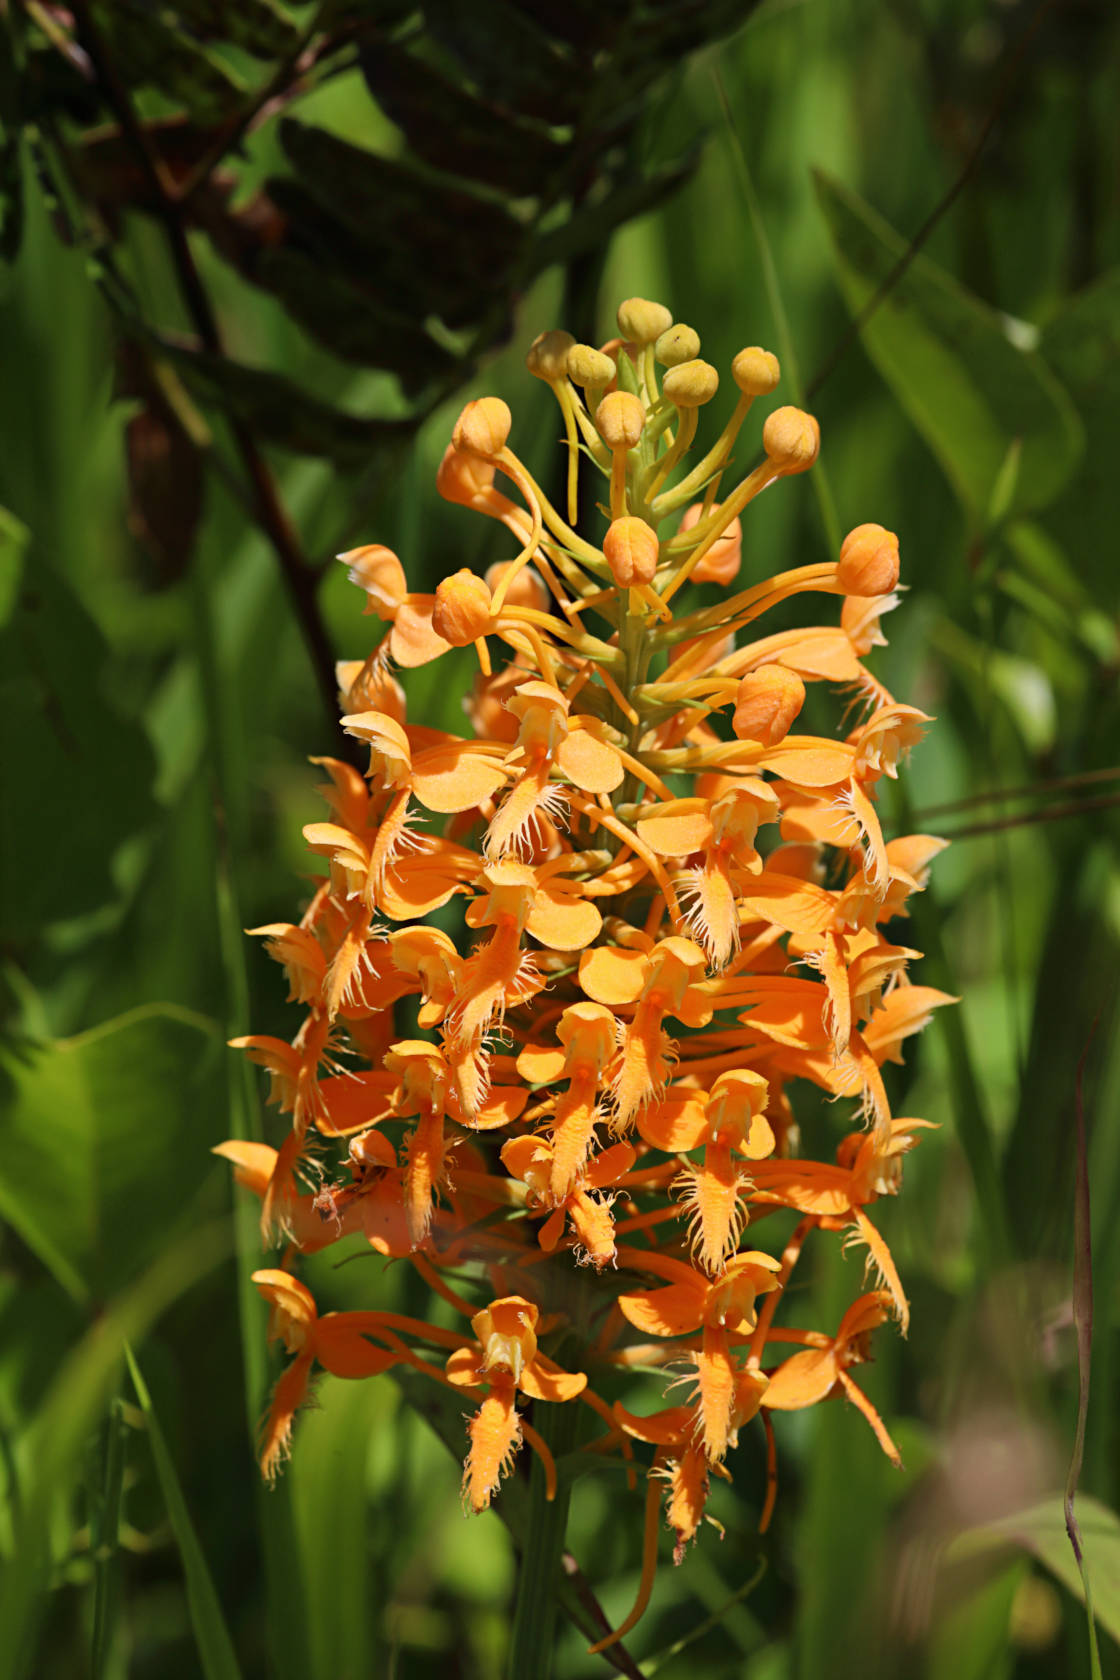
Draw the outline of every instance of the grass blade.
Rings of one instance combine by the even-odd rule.
[[[215,1587],[196,1533],[176,1470],[146,1384],[131,1347],[125,1345],[125,1357],[137,1399],[146,1419],[152,1454],[168,1517],[182,1559],[189,1609],[202,1673],[206,1680],[240,1680],[241,1672]]]

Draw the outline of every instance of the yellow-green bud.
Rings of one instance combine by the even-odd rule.
[[[636,297],[624,301],[618,308],[617,319],[619,330],[623,338],[639,345],[651,344],[672,325],[672,314],[663,304]]]
[[[763,447],[770,460],[783,471],[790,474],[804,471],[812,466],[819,452],[820,442],[819,427],[814,417],[792,405],[776,410],[768,416],[763,429]]]
[[[569,349],[567,360],[567,373],[572,382],[582,388],[603,387],[612,383],[616,376],[617,370],[614,360],[607,354],[589,345],[576,343]]]
[[[712,400],[718,388],[719,378],[717,370],[710,364],[702,360],[696,359],[671,368],[666,373],[662,384],[663,396],[679,408],[696,408]]]
[[[664,366],[672,368],[693,360],[699,356],[700,340],[694,329],[682,323],[677,323],[669,328],[658,337],[654,347],[655,358]]]
[[[769,394],[780,381],[780,365],[777,358],[773,353],[759,347],[752,347],[741,350],[735,357],[732,364],[733,379],[743,395],[756,396]]]
[[[631,393],[616,391],[604,397],[596,410],[595,423],[600,435],[611,451],[634,448],[641,438],[645,419],[645,411],[640,399]]]
[[[570,333],[557,329],[540,333],[533,342],[526,356],[526,366],[531,374],[550,383],[555,383],[567,377],[568,356],[576,341]]]

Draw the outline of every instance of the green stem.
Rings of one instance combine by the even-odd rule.
[[[552,1675],[560,1578],[570,1502],[570,1483],[561,1482],[552,1501],[547,1500],[544,1466],[535,1454],[531,1471],[528,1514],[524,1545],[519,1562],[508,1674],[508,1680],[549,1680]],[[535,1405],[533,1423],[557,1461],[575,1449],[579,1422],[577,1405],[570,1403]]]

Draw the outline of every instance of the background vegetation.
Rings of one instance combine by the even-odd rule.
[[[291,915],[306,889],[300,826],[319,815],[309,755],[343,750],[329,713],[331,657],[365,655],[371,629],[332,554],[359,539],[396,547],[417,587],[503,555],[502,533],[437,500],[432,475],[462,399],[494,390],[512,403],[519,454],[553,472],[556,413],[520,357],[545,326],[606,338],[622,296],[658,296],[700,331],[710,361],[758,341],[782,354],[786,402],[807,392],[825,439],[819,468],[751,509],[744,566],[760,574],[835,552],[835,532],[872,518],[900,532],[908,593],[877,666],[886,684],[939,719],[914,758],[896,820],[955,837],[915,918],[922,979],[961,994],[895,1072],[894,1107],[938,1121],[883,1224],[914,1301],[910,1341],[882,1337],[869,1385],[907,1459],[894,1474],[858,1418],[839,1403],[784,1431],[779,1514],[764,1544],[755,1533],[763,1463],[712,1502],[724,1526],[660,1576],[651,1612],[627,1644],[627,1674],[972,1679],[1089,1674],[1088,1630],[1060,1507],[1080,1412],[1075,1298],[1085,1316],[1088,1244],[1073,1242],[1081,1071],[1096,1301],[1079,1510],[1102,1635],[1101,1671],[1120,1674],[1120,1442],[1117,1438],[1120,1255],[1117,488],[1120,413],[1119,22],[1106,0],[763,0],[762,5],[322,0],[322,4],[7,0],[0,91],[5,262],[0,330],[0,679],[9,788],[2,817],[5,1113],[0,1126],[0,1642],[6,1675],[356,1677],[500,1673],[516,1555],[502,1516],[462,1517],[456,1463],[395,1382],[323,1383],[279,1492],[261,1492],[250,1445],[270,1377],[262,1310],[246,1280],[256,1258],[255,1208],[231,1208],[227,1169],[207,1153],[222,1137],[275,1134],[252,1072],[223,1048],[233,1032],[289,1030],[279,979],[240,929]],[[570,1549],[612,1622],[631,1601],[639,1553],[640,1495],[588,1477],[576,1487]],[[371,1289],[423,1311],[403,1267],[310,1268],[321,1303],[367,1305]],[[454,729],[460,693],[443,664],[410,680],[412,715]],[[813,1318],[831,1324],[852,1283],[824,1266],[811,1279]],[[565,1678],[609,1671],[566,1626],[556,1665]]]

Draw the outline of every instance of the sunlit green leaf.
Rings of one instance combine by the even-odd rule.
[[[976,1559],[1002,1548],[1015,1547],[1026,1551],[1047,1567],[1078,1600],[1084,1599],[1081,1578],[1067,1531],[1062,1497],[1057,1495],[1025,1510],[957,1535],[944,1554],[947,1564]],[[1077,1495],[1076,1508],[1092,1590],[1094,1606],[1099,1623],[1120,1642],[1120,1517],[1091,1496]]]

